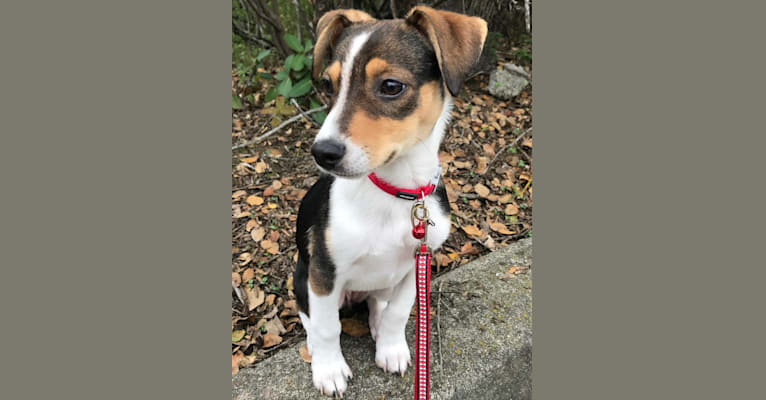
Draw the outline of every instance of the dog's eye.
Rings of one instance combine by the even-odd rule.
[[[394,98],[399,96],[403,93],[407,86],[403,83],[392,79],[386,79],[382,81],[379,90],[380,94],[384,97]]]
[[[333,86],[331,81],[327,78],[322,78],[321,81],[321,87],[323,92],[326,96],[331,97],[333,94]]]

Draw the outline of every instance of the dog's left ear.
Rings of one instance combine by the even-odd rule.
[[[487,24],[483,19],[447,11],[437,10],[423,6],[416,6],[409,13],[405,19],[407,23],[415,27],[426,36],[433,46],[442,75],[449,91],[452,95],[456,96],[463,82],[481,54],[487,34]]]

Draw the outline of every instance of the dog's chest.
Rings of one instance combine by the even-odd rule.
[[[412,228],[410,214],[412,203],[394,197],[375,203],[334,204],[330,212],[330,221],[327,238],[331,256],[335,262],[337,278],[343,280],[348,290],[375,290],[395,286],[414,266],[414,251],[420,242],[411,235]],[[433,250],[441,245],[449,233],[449,219],[440,209],[435,199],[429,198],[425,202],[431,211],[431,219],[434,224],[428,228],[428,244]]]

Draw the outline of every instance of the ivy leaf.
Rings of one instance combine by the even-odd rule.
[[[304,50],[299,40],[296,36],[289,33],[284,34],[284,39],[287,45],[293,50],[298,53],[300,53],[304,51]]]
[[[273,88],[270,88],[266,95],[264,99],[264,102],[267,103],[273,100],[277,97],[278,92],[276,87],[271,87]]]
[[[289,77],[288,71],[282,70],[280,70],[275,76],[275,78],[279,81],[283,81]]]
[[[271,50],[262,50],[256,57],[256,62],[260,62],[260,61],[271,53]]]
[[[305,78],[292,87],[287,96],[291,98],[298,97],[302,96],[311,91],[312,87],[311,78]]]
[[[296,71],[300,71],[303,69],[305,61],[306,56],[302,54],[298,54],[292,59],[291,68],[292,70]]]
[[[238,110],[242,108],[242,105],[241,100],[238,96],[234,95],[232,95],[232,108]]]
[[[285,79],[285,80],[281,82],[277,89],[278,94],[286,97],[290,97],[288,95],[292,89],[292,82],[289,77]]]
[[[284,70],[289,73],[289,71],[292,67],[295,56],[295,55],[290,54],[285,60],[284,66]]]
[[[327,115],[324,111],[320,111],[313,114],[312,115],[315,121],[321,125],[324,121],[325,120]]]

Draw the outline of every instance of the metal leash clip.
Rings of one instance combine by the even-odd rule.
[[[411,210],[412,233],[413,237],[424,243],[426,242],[427,234],[427,227],[434,224],[429,218],[429,212],[424,203],[423,197],[414,203]]]

